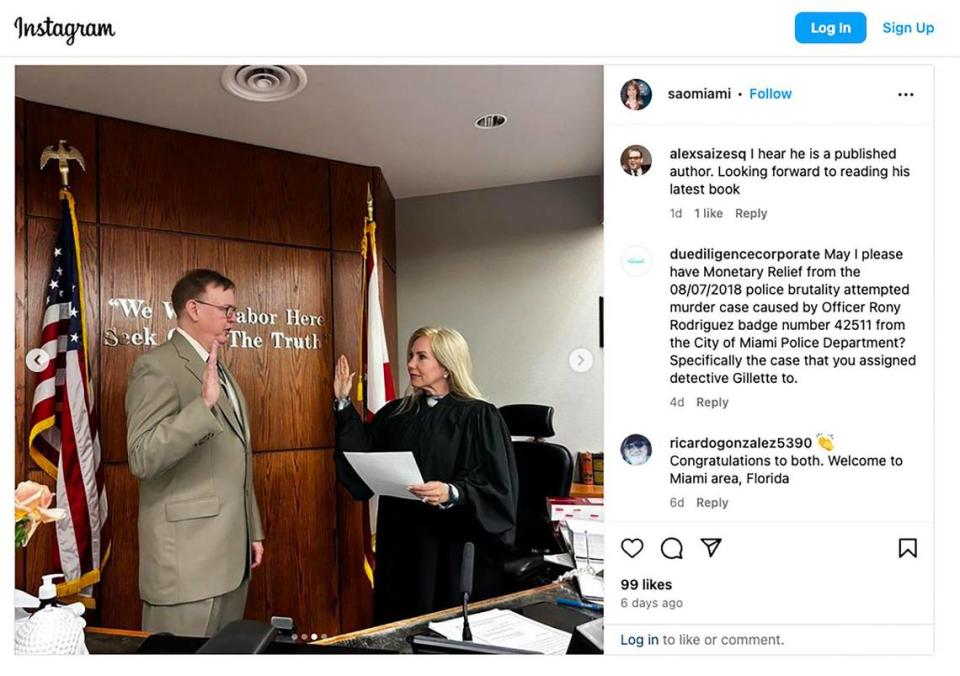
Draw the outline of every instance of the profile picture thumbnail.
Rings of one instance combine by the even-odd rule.
[[[649,150],[641,145],[630,145],[622,153],[620,158],[622,170],[627,174],[633,176],[639,176],[645,174],[651,168],[652,162],[652,157]]]
[[[621,444],[620,450],[623,458],[626,463],[632,465],[641,465],[646,463],[650,458],[652,454],[652,446],[650,442],[644,435],[638,434],[631,434],[625,438]]]
[[[620,94],[621,100],[624,106],[630,110],[639,110],[645,108],[649,105],[652,98],[652,91],[648,83],[643,80],[638,78],[628,80],[622,87]]]

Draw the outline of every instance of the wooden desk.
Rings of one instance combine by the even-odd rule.
[[[98,627],[86,627],[85,632],[85,641],[88,651],[92,654],[128,654],[135,653],[143,641],[150,635],[146,632],[116,629],[110,629]]]
[[[387,624],[323,639],[315,643],[322,645],[338,645],[346,647],[373,648],[409,653],[413,652],[406,638],[422,633],[427,630],[427,623],[459,617],[462,608],[456,607]],[[471,613],[493,608],[516,609],[542,602],[554,602],[559,597],[576,597],[577,594],[569,583],[560,582],[470,604],[469,609]],[[580,611],[593,616],[600,614]]]
[[[425,632],[429,622],[454,618],[459,616],[462,608],[456,607],[387,624],[331,637],[313,642],[317,646],[328,646],[343,653],[356,648],[385,650],[406,653],[413,652],[406,638]],[[473,613],[493,608],[518,609],[541,602],[554,603],[558,597],[577,597],[576,591],[565,581],[469,604],[469,609]],[[148,636],[148,632],[86,627],[86,645],[91,654],[133,654]],[[597,618],[600,614],[584,610],[580,612]]]
[[[603,498],[604,496],[604,485],[590,485],[577,483],[573,483],[570,493],[570,497]]]

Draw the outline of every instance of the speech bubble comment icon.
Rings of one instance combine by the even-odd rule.
[[[639,538],[627,538],[622,540],[621,545],[621,549],[631,558],[633,558],[639,554],[642,550],[644,545],[642,540]]]
[[[668,559],[683,559],[683,545],[676,537],[668,537],[661,542],[661,551],[663,556]]]

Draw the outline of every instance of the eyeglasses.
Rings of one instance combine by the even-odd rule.
[[[236,315],[237,310],[237,306],[227,305],[223,306],[214,304],[197,299],[191,299],[200,304],[201,304],[217,308],[223,313],[224,317],[228,318]]]

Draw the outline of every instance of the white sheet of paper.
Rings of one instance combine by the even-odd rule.
[[[512,611],[499,609],[495,609],[470,615],[470,625],[474,642],[504,647],[534,651],[544,654],[564,655],[571,639],[571,634],[530,619]],[[456,618],[450,620],[430,623],[429,627],[449,639],[460,640],[462,635],[462,619]]]
[[[544,560],[548,562],[553,563],[570,568],[574,567],[573,559],[571,557],[569,553],[561,553],[559,554],[549,554],[543,556]]]
[[[461,640],[462,632],[462,619],[458,617],[447,620],[430,622],[427,626],[448,639],[455,640]],[[487,618],[496,616],[502,611],[498,609],[491,610],[470,614],[471,626],[471,632],[477,622],[482,622]]]
[[[408,486],[424,483],[420,470],[412,453],[408,452],[345,452],[344,455],[360,477],[375,494],[415,500],[420,499],[409,492]]]
[[[580,588],[582,598],[586,601],[603,604],[604,600],[604,578],[597,576],[588,574],[581,570],[578,573],[578,581]]]

